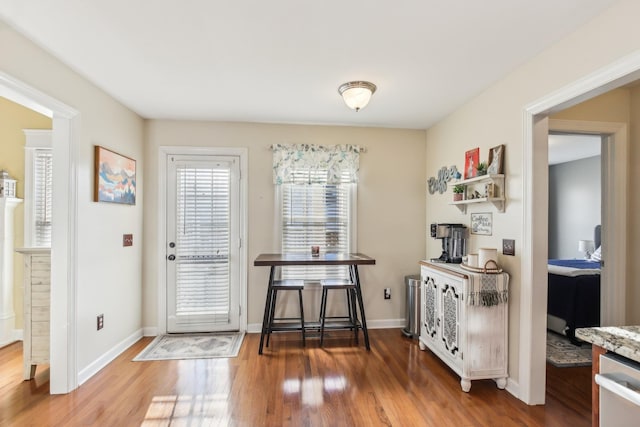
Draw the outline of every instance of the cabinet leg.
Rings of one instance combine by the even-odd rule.
[[[495,380],[499,389],[505,389],[507,381],[507,379],[505,378],[497,378]]]
[[[471,388],[471,381],[467,379],[461,379],[461,382],[460,382],[462,390],[465,392],[469,392]]]
[[[35,376],[37,365],[30,365],[28,364],[24,366],[23,373],[23,379],[26,381],[33,379]]]
[[[421,341],[419,341],[419,346],[420,350],[424,351],[427,348],[425,344]]]

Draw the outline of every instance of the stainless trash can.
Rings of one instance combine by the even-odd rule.
[[[417,339],[420,333],[420,275],[405,275],[406,295],[406,327],[401,331],[405,336]]]

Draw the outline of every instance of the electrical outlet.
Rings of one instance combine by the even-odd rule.
[[[104,314],[101,314],[97,316],[97,330],[101,330],[104,326]]]
[[[391,293],[390,288],[385,288],[384,291],[384,299],[389,300],[387,299],[391,299]]]
[[[123,237],[123,246],[125,247],[132,246],[133,244],[133,235],[131,234],[124,234]]]

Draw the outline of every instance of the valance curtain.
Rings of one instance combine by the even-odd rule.
[[[358,181],[360,147],[356,145],[345,145],[325,146],[310,144],[276,144],[272,146],[273,152],[273,182],[277,185],[290,183],[327,184],[354,183]],[[302,180],[301,173],[305,175]]]

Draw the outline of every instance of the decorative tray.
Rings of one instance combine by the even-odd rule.
[[[475,267],[467,265],[461,262],[460,267],[463,269],[471,272],[487,274],[499,274],[503,272],[503,270],[496,265],[498,264],[493,263],[495,267],[487,267],[487,265],[486,264],[484,268],[480,267]]]

